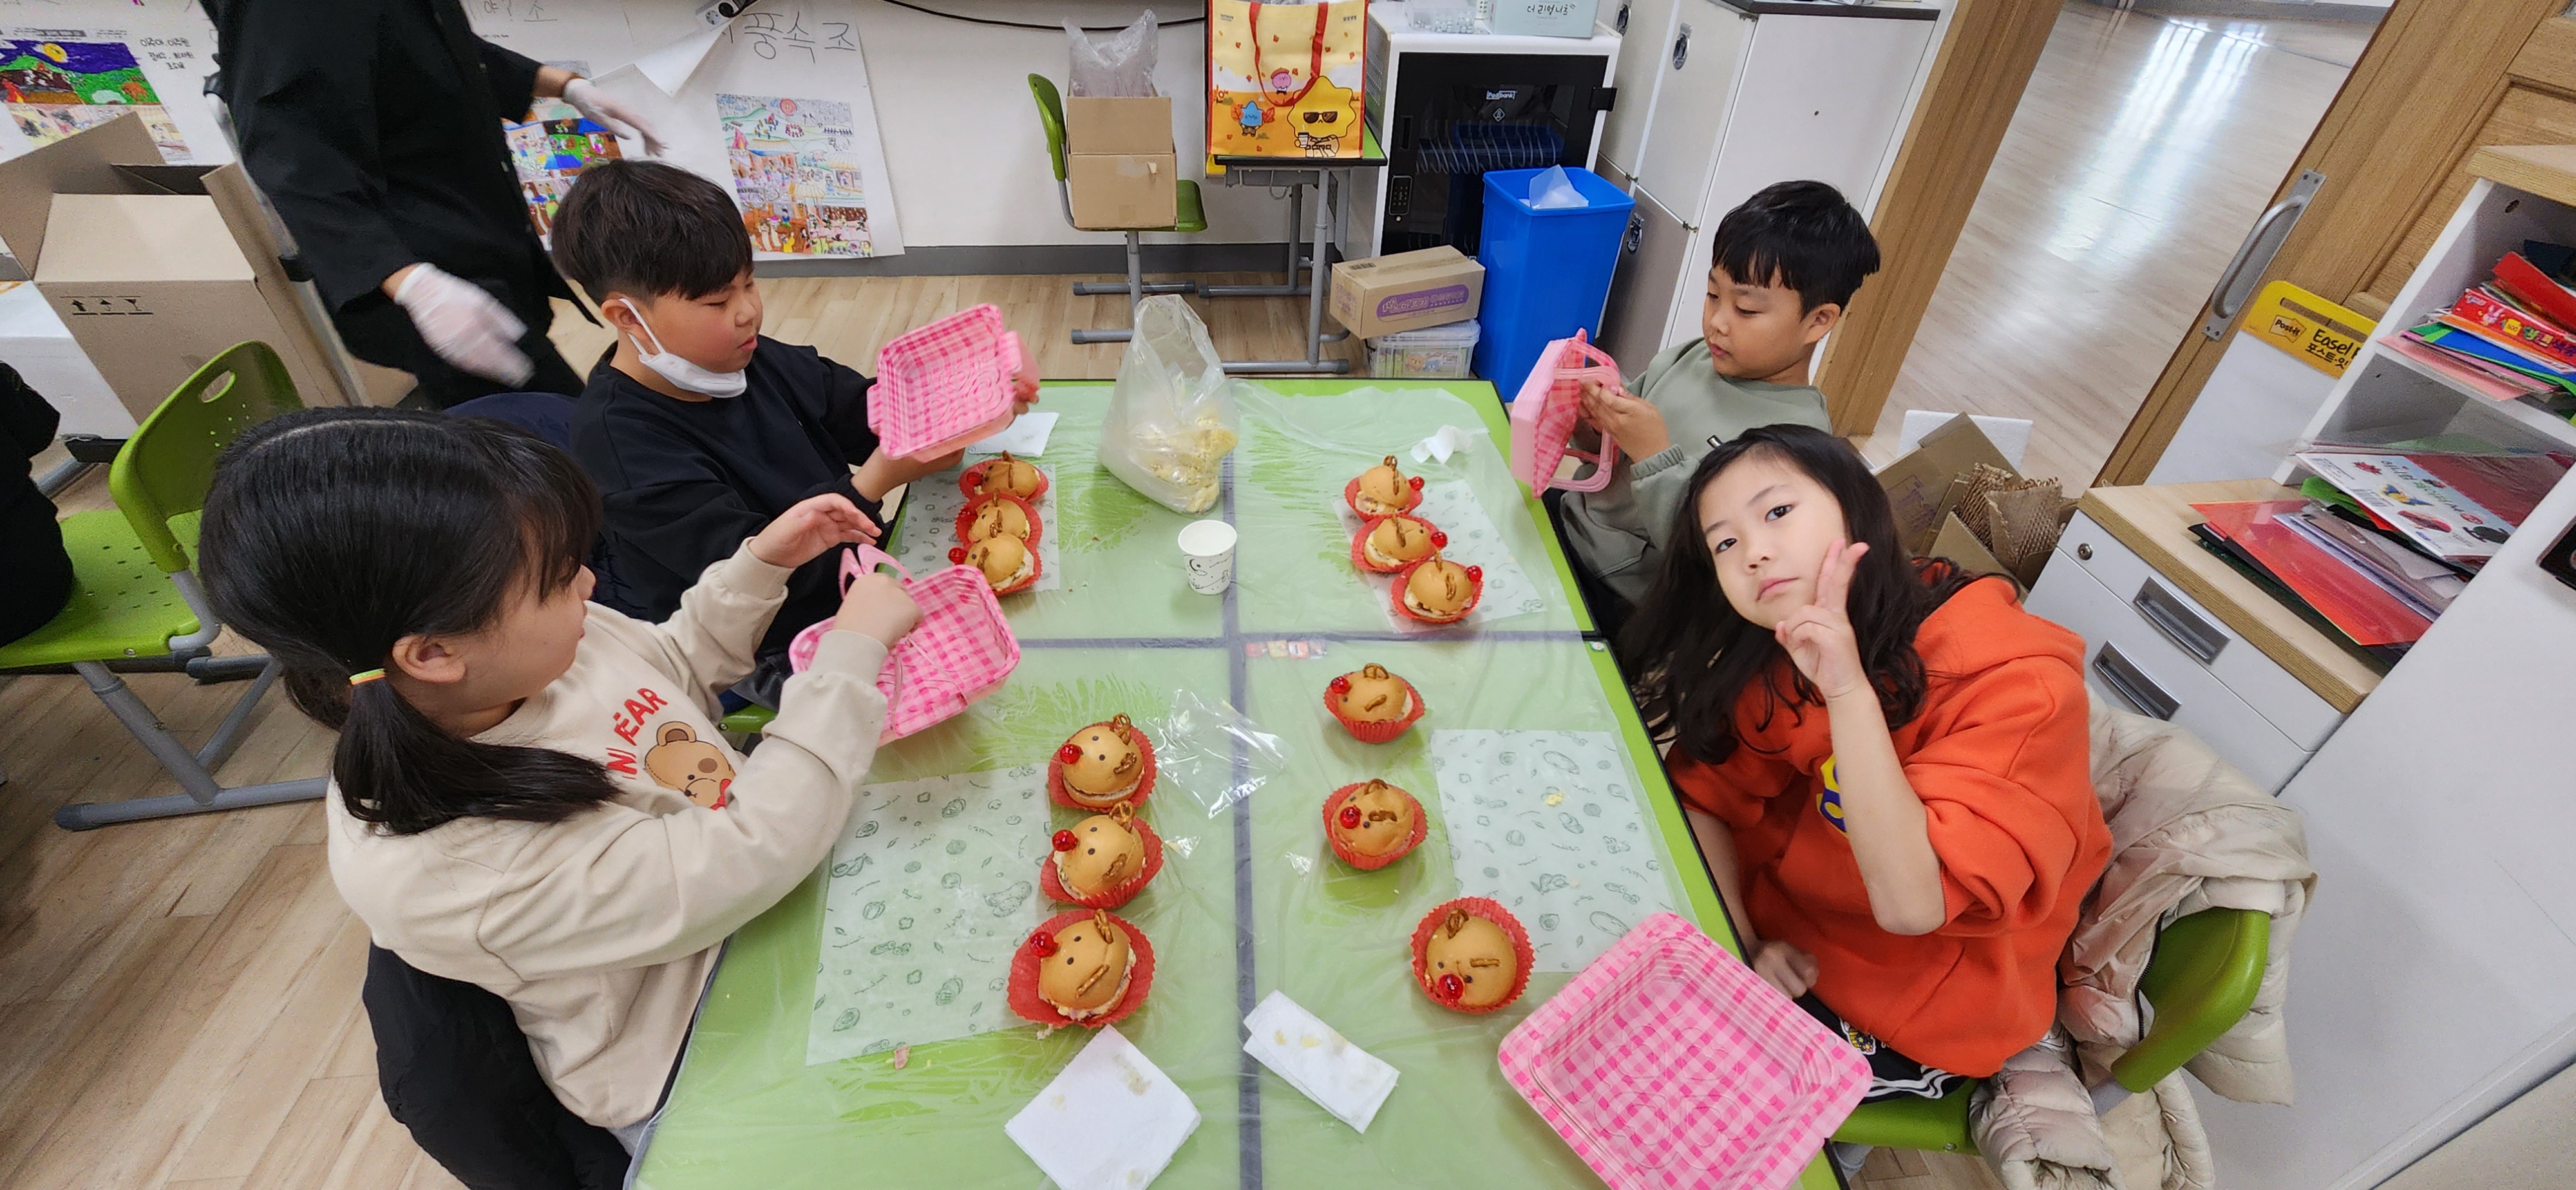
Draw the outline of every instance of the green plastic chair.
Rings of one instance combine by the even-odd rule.
[[[1146,295],[1197,293],[1195,282],[1146,283],[1142,278],[1141,237],[1143,230],[1189,233],[1205,231],[1206,224],[1201,194],[1196,181],[1175,177],[1176,221],[1167,228],[1130,230],[1125,233],[1127,280],[1120,284],[1076,282],[1072,291],[1079,296],[1122,294],[1129,298],[1132,318],[1134,308]],[[1055,83],[1040,74],[1029,74],[1026,79],[1034,97],[1047,142],[1062,211],[1071,226],[1066,135],[1062,101]],[[1128,341],[1133,330],[1074,329],[1070,339],[1076,345]]]
[[[2132,1094],[2146,1091],[2215,1041],[2244,1016],[2253,1002],[2266,966],[2271,919],[2267,913],[2245,910],[2211,909],[2176,920],[2159,933],[2151,960],[2139,987],[2154,1009],[2153,1022],[2144,1037],[2111,1065],[2115,1081]],[[1969,1102],[1978,1084],[1968,1082],[1939,1100],[1908,1096],[1860,1105],[1832,1137],[1842,1143],[1976,1154],[1969,1126]]]
[[[82,830],[103,825],[318,798],[326,783],[318,778],[225,789],[212,776],[240,742],[252,713],[281,670],[269,657],[215,658],[207,650],[221,629],[192,567],[199,519],[217,455],[247,426],[301,406],[281,359],[265,343],[247,342],[226,350],[183,383],[130,437],[110,467],[109,488],[117,509],[77,513],[60,522],[74,570],[74,591],[62,612],[30,636],[0,646],[0,672],[75,670],[131,734],[180,782],[185,793],[108,803],[76,803],[58,808],[54,819],[63,829]],[[202,681],[257,674],[206,744],[192,752],[167,730],[110,665],[130,670],[183,669]]]

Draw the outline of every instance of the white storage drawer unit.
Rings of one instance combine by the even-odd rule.
[[[2086,677],[2095,697],[2184,726],[2264,787],[2277,792],[2331,735],[2345,716],[2086,514],[2078,512],[2026,603],[2030,611],[2084,636]]]

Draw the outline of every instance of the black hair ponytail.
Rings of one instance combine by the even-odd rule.
[[[205,505],[199,549],[210,600],[222,619],[280,661],[290,696],[307,715],[341,731],[332,768],[347,812],[392,834],[417,834],[464,816],[555,822],[617,794],[600,764],[554,750],[475,743],[440,728],[383,679],[350,684],[352,675],[385,667],[395,642],[413,634],[465,634],[491,625],[529,584],[548,595],[575,581],[600,527],[599,494],[570,458],[538,439],[495,421],[383,409],[334,408],[299,411],[249,428],[222,455]]]
[[[1764,703],[1753,721],[1762,726],[1783,710],[1795,715],[1823,700],[1790,665],[1774,634],[1738,614],[1724,594],[1698,519],[1699,497],[1718,475],[1740,460],[1758,455],[1783,461],[1830,491],[1842,508],[1847,539],[1869,546],[1857,566],[1846,602],[1861,661],[1869,672],[1891,729],[1919,714],[1926,687],[1926,674],[1914,641],[1923,621],[1955,592],[1978,578],[1944,559],[1915,559],[1898,543],[1892,504],[1858,453],[1838,438],[1809,426],[1783,424],[1757,428],[1712,449],[1695,470],[1666,535],[1663,566],[1618,642],[1621,663],[1637,682],[1636,692],[1648,722],[1663,721],[1674,729],[1676,749],[1708,763],[1721,763],[1735,751],[1738,704],[1758,682]]]

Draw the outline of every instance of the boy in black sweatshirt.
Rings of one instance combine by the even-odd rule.
[[[759,336],[763,302],[753,280],[751,243],[733,201],[718,186],[688,171],[650,161],[607,161],[588,168],[566,197],[554,222],[553,254],[560,270],[589,293],[619,338],[614,353],[593,371],[572,419],[573,454],[602,490],[617,576],[650,619],[667,618],[700,573],[793,504],[826,491],[844,494],[881,526],[880,500],[894,487],[953,466],[958,456],[906,461],[885,453],[867,423],[869,378],[803,347]],[[836,613],[838,549],[800,568],[790,579],[787,599],[760,645],[761,669],[737,691],[767,705],[785,676],[784,648],[800,630]],[[1035,397],[1036,383],[1024,373],[1014,384],[1022,406]]]

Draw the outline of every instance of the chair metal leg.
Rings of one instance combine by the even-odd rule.
[[[1078,296],[1096,296],[1123,295],[1129,292],[1127,283],[1074,282],[1073,293]],[[1147,295],[1170,294],[1196,294],[1200,288],[1196,282],[1170,282],[1150,283],[1144,285],[1144,291]]]
[[[77,662],[75,667],[101,702],[182,786],[182,794],[107,803],[73,803],[57,809],[56,824],[66,830],[88,830],[103,825],[320,798],[328,782],[323,777],[226,789],[218,784],[212,771],[236,746],[251,711],[273,682],[279,667],[271,660],[200,753],[191,753],[113,671],[99,662]]]
[[[1131,329],[1106,330],[1076,329],[1071,332],[1071,342],[1077,345],[1131,341],[1135,309],[1146,295],[1164,293],[1194,293],[1200,288],[1194,283],[1158,283],[1150,285],[1142,280],[1141,255],[1141,232],[1130,231],[1125,236],[1127,279],[1121,286],[1099,283],[1075,283],[1075,293],[1088,295],[1125,294],[1129,299]]]
[[[202,656],[185,662],[185,670],[192,679],[205,684],[243,680],[262,675],[270,660],[265,654],[233,657]]]

